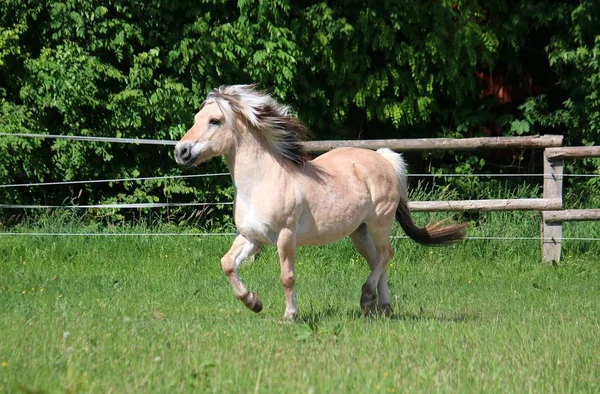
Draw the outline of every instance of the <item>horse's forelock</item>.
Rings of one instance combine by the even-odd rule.
[[[207,101],[213,99],[223,113],[227,123],[234,127],[236,114],[242,116],[248,124],[257,130],[276,153],[301,166],[308,158],[299,142],[307,138],[308,130],[303,123],[290,113],[290,107],[280,104],[267,93],[257,90],[254,85],[232,85],[219,87],[208,94]]]
[[[208,94],[204,105],[213,102],[218,106],[220,110],[223,114],[226,123],[231,127],[235,127],[235,116],[234,109],[232,106],[231,101],[227,99],[220,94],[215,90]]]

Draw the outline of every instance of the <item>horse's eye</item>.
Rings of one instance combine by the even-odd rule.
[[[212,125],[217,126],[221,124],[221,121],[219,119],[215,118],[211,118],[209,121],[209,124]]]

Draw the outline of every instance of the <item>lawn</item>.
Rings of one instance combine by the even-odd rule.
[[[347,240],[326,247],[298,249],[297,289],[300,318],[296,324],[282,323],[284,305],[275,250],[265,248],[252,263],[241,267],[241,276],[250,289],[262,295],[264,311],[255,315],[234,298],[218,262],[232,240],[231,236],[157,237],[50,237],[2,236],[0,242],[0,392],[94,392],[351,393],[378,392],[598,392],[600,388],[600,246],[598,242],[566,241],[560,266],[541,265],[539,241],[471,240],[451,248],[425,248],[403,239],[393,240],[397,252],[387,272],[395,311],[391,317],[363,317],[358,308],[361,286],[368,274],[367,266]],[[470,235],[535,235],[539,225],[536,214],[490,214],[481,226],[471,226]],[[598,225],[586,223],[566,224],[564,236],[598,236]]]

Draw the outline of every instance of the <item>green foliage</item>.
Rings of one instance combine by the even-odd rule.
[[[309,2],[241,0],[233,3],[220,0],[189,1],[137,0],[127,2],[76,0],[39,2],[31,0],[5,0],[0,3],[0,132],[43,133],[178,140],[190,125],[195,111],[209,90],[222,84],[256,82],[293,107],[318,139],[349,138],[463,137],[486,134],[565,133],[570,144],[589,144],[597,142],[600,116],[597,8],[591,0],[573,4],[567,2],[449,1],[422,2],[388,0],[368,3],[351,0]],[[150,176],[180,174],[169,148],[97,143],[0,138],[0,183]],[[41,202],[58,204],[69,198],[78,202],[227,201],[232,193],[227,177],[188,180],[174,179],[76,187],[21,189],[0,189],[2,202]],[[520,78],[530,72],[542,91],[514,97],[509,104],[500,105],[491,97],[481,97],[483,89],[475,73],[506,73]],[[450,163],[459,163],[452,171],[481,171],[515,161],[512,152],[498,158],[452,153],[421,157],[431,171],[448,170]],[[473,180],[452,181],[464,198],[484,185]],[[201,167],[207,172],[223,172],[224,164],[216,160]],[[532,63],[525,54],[531,46],[542,59]],[[586,161],[584,172],[598,171],[598,161]],[[537,69],[547,69],[548,80],[538,84]],[[218,208],[216,217],[226,218],[228,207]],[[184,211],[186,218],[195,213]]]
[[[595,1],[587,0],[571,6],[561,3],[551,7],[548,19],[541,19],[536,22],[543,26],[549,26],[555,31],[544,48],[548,55],[548,62],[556,76],[557,89],[551,90],[546,94],[528,98],[519,108],[528,124],[539,126],[546,130],[565,135],[565,142],[569,145],[596,145],[600,139],[600,28],[596,22],[600,16],[600,9]],[[597,191],[600,186],[600,178],[591,178],[585,181],[581,180],[571,186],[569,194],[577,200],[588,199],[597,199]],[[591,174],[600,174],[600,160],[587,159],[581,164],[567,163],[567,172],[575,172]]]
[[[476,81],[472,76],[482,63],[493,63],[499,41],[494,32],[477,21],[484,8],[466,3],[442,2],[434,5],[424,2],[383,1],[365,7],[362,2],[346,1],[315,4],[303,10],[293,29],[302,40],[303,56],[299,85],[308,90],[299,95],[300,106],[310,106],[309,120],[331,134],[326,125],[359,128],[353,131],[368,137],[372,132],[365,126],[377,124],[401,129],[394,135],[401,137],[422,135],[423,128],[411,132],[406,126],[423,125],[439,119],[447,119],[476,92]]]
[[[544,127],[566,129],[567,142],[578,143],[591,143],[597,140],[600,135],[600,63],[598,59],[600,51],[600,30],[596,22],[600,16],[600,10],[594,1],[583,1],[569,9],[563,4],[553,6],[552,19],[539,21],[539,25],[549,25],[556,30],[549,40],[545,48],[549,64],[557,75],[557,83],[561,90],[560,92],[549,92],[550,96],[545,94],[530,98],[520,107],[526,120],[531,124],[538,124]],[[563,92],[568,93],[563,101],[557,102],[557,97]]]

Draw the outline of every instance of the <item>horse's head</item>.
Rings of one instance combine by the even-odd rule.
[[[175,158],[178,164],[187,167],[199,164],[215,156],[226,154],[233,142],[233,132],[231,123],[227,122],[220,106],[213,100],[208,99],[202,106],[200,110],[194,117],[194,124],[177,144],[175,147]]]
[[[175,147],[175,155],[177,163],[184,166],[194,166],[214,156],[232,154],[237,144],[248,143],[261,143],[260,148],[302,166],[307,159],[300,143],[308,132],[304,124],[291,114],[289,107],[280,104],[267,93],[256,90],[254,85],[232,85],[222,86],[210,92],[200,110],[195,117],[194,124]]]

